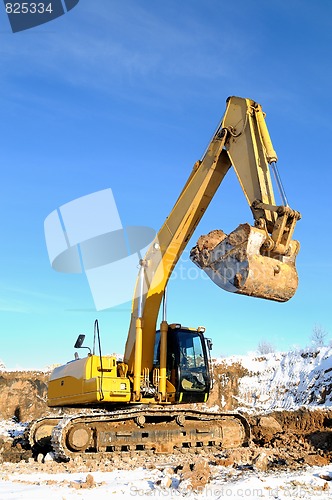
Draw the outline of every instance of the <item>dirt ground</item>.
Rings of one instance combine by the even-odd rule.
[[[244,470],[274,471],[287,469],[292,470],[316,465],[321,466],[329,464],[332,459],[332,410],[311,410],[303,408],[296,411],[278,411],[263,415],[246,415],[252,429],[252,441],[249,447],[231,450],[196,454],[187,449],[187,453],[174,455],[136,455],[129,452],[102,461],[96,460],[90,461],[81,459],[67,463],[58,463],[52,460],[48,461],[43,455],[33,456],[32,451],[25,448],[18,439],[0,435],[0,452],[1,472],[0,477],[4,478],[14,471],[40,471],[57,472],[80,471],[84,472],[109,471],[120,468],[129,469],[140,467],[168,467],[186,479],[190,478],[192,482],[199,481],[200,485],[210,477],[215,466],[226,466],[231,474],[237,474]],[[16,420],[26,421],[36,418],[49,411],[46,404],[47,374],[36,372],[2,372],[0,376],[0,418],[5,419],[16,418]],[[220,395],[220,390],[216,387],[210,405],[214,404]],[[230,392],[236,390],[235,386],[230,388]]]

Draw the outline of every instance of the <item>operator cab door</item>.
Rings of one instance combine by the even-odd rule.
[[[200,332],[181,327],[172,328],[170,327],[168,331],[167,354],[167,377],[176,389],[176,401],[185,403],[194,402],[202,402],[206,401],[209,393],[210,385],[210,381],[207,352],[204,335]],[[160,332],[158,331],[156,335],[154,366],[159,368],[160,352]]]

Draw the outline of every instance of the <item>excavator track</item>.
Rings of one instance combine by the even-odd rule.
[[[32,421],[27,428],[24,434],[25,439],[33,450],[38,449],[42,449],[47,448],[50,444],[53,429],[59,422],[63,418],[60,416],[48,415],[36,420]]]
[[[78,409],[74,407],[72,408],[67,408],[65,413],[53,414],[55,413],[50,413],[38,419],[31,421],[24,433],[24,439],[34,451],[42,451],[46,449],[51,449],[51,440],[53,429],[65,418],[69,418],[78,415]],[[84,415],[86,414],[90,416],[95,412],[99,415],[103,413],[108,413],[107,410],[99,409],[79,409],[79,415]]]
[[[91,458],[102,458],[124,453],[171,453],[202,450],[207,449],[223,449],[239,447],[248,445],[250,440],[250,428],[248,422],[242,415],[234,413],[214,413],[195,410],[161,409],[136,409],[122,410],[106,413],[79,414],[62,418],[53,429],[51,440],[52,448],[56,459],[66,461],[79,457],[86,459]]]

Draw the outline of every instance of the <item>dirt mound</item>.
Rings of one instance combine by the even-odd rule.
[[[22,371],[12,372],[0,371],[0,418],[5,419],[16,417],[18,421],[25,422],[41,416],[49,410],[46,403],[47,393],[47,381],[50,373],[31,371]]]
[[[311,410],[303,408],[295,411],[278,411],[270,413],[268,417],[264,416],[247,416],[251,426],[254,442],[261,445],[271,444],[282,435],[283,437],[288,436],[296,436],[301,437],[301,441],[305,440],[318,450],[332,451],[332,410]]]
[[[247,417],[251,425],[253,443],[264,450],[269,449],[270,455],[269,462],[271,467],[277,464],[295,468],[301,465],[327,465],[332,459],[332,410],[310,410],[303,408],[296,411],[281,411],[273,412],[267,416],[249,416]]]
[[[306,408],[301,408],[295,411],[277,411],[270,413],[282,426],[282,427],[291,431],[312,432],[316,430],[324,430],[332,428],[332,410],[328,409],[320,410],[310,410]]]
[[[21,461],[26,461],[32,457],[32,451],[24,448],[21,444],[14,439],[9,438],[5,438],[0,436],[0,463],[6,462],[10,462],[17,463]]]
[[[248,370],[239,363],[228,364],[227,362],[222,362],[217,364],[215,363],[213,367],[213,371],[214,385],[209,398],[209,406],[219,405],[222,404],[222,410],[233,410],[238,406],[237,401],[237,397],[239,393],[239,386],[241,378],[249,374]]]
[[[182,466],[178,467],[180,474],[181,480],[187,482],[187,488],[194,490],[202,490],[206,484],[210,481],[211,477],[211,469],[209,463],[209,461],[203,458],[200,458],[196,460],[189,461]]]

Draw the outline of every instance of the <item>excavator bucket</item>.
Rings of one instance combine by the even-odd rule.
[[[295,259],[299,249],[299,243],[293,239],[290,244],[287,255],[275,255],[266,253],[262,250],[266,235],[265,231],[253,227],[246,223],[241,225],[227,236],[222,230],[216,230],[200,237],[195,247],[191,250],[190,257],[195,264],[206,272],[213,282],[226,291],[281,302],[287,301],[294,295],[298,285],[298,277],[295,265]]]

